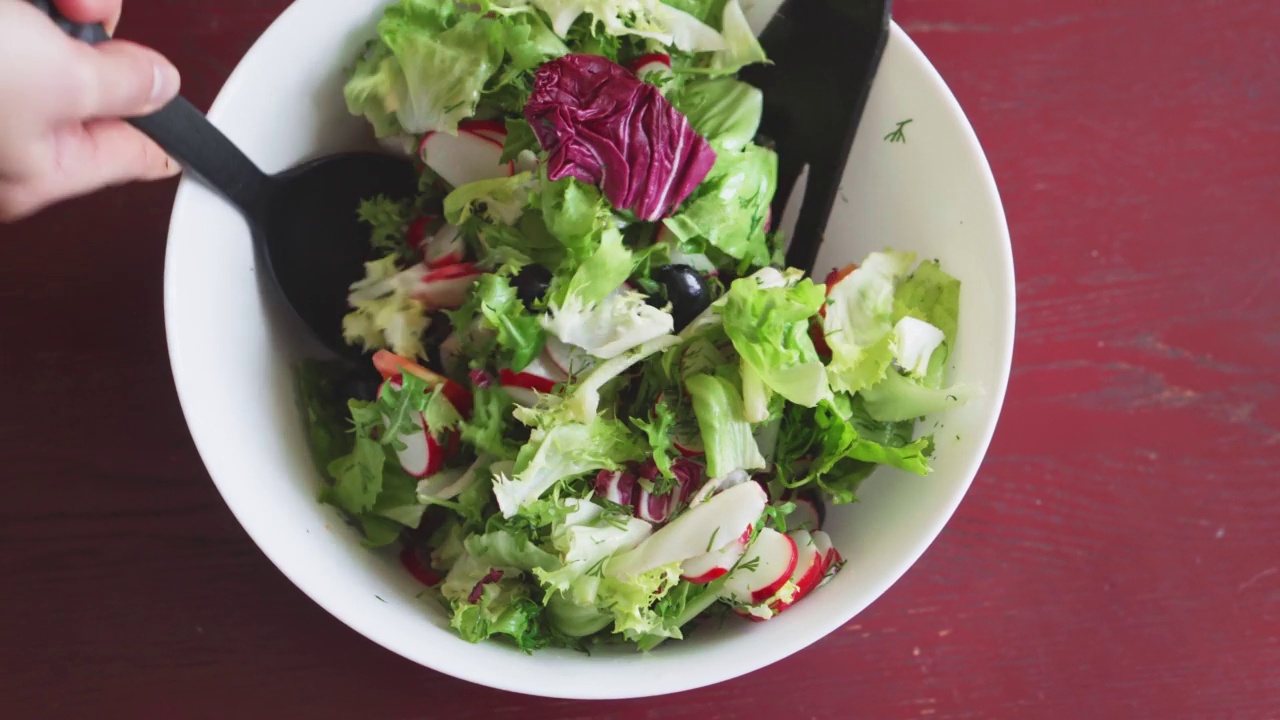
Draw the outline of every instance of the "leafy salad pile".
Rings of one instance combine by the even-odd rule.
[[[626,641],[645,651],[728,612],[761,621],[787,609],[838,571],[843,562],[821,527],[827,503],[853,503],[859,484],[880,464],[925,475],[934,442],[915,435],[916,418],[955,406],[973,391],[943,378],[956,333],[960,284],[938,266],[901,251],[876,252],[818,282],[781,263],[780,238],[770,227],[778,157],[758,135],[760,91],[734,78],[741,66],[767,61],[734,0],[403,0],[388,8],[344,89],[351,112],[364,116],[387,146],[417,154],[422,172],[419,196],[407,202],[371,197],[360,210],[373,231],[365,278],[351,287],[344,335],[369,353],[367,362],[307,361],[298,371],[314,457],[331,479],[321,496],[350,518],[371,548],[399,544],[403,563],[447,609],[453,629],[469,642],[498,637],[523,649]]]

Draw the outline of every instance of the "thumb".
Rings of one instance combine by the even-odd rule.
[[[160,54],[152,50],[130,42],[113,40],[94,46],[81,46],[86,52],[77,107],[80,118],[117,118],[147,115],[159,109],[175,97],[180,89],[180,77],[176,68]]]

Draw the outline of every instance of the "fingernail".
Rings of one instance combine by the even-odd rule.
[[[176,68],[166,63],[156,63],[153,67],[153,83],[151,91],[150,103],[154,107],[158,107],[166,103],[176,95],[179,89],[180,77]]]

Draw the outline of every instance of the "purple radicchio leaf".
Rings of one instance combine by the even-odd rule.
[[[655,221],[674,211],[708,174],[717,159],[709,144],[653,85],[640,80],[634,73],[601,56],[570,54],[544,64],[535,74],[533,91],[523,113],[548,156],[548,178],[553,181],[569,176],[600,187],[613,206],[630,210],[642,220]]]

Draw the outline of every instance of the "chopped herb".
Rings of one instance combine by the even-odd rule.
[[[906,139],[903,131],[905,126],[913,122],[913,119],[908,119],[897,123],[896,128],[884,137],[885,140],[891,143],[905,143]]]

